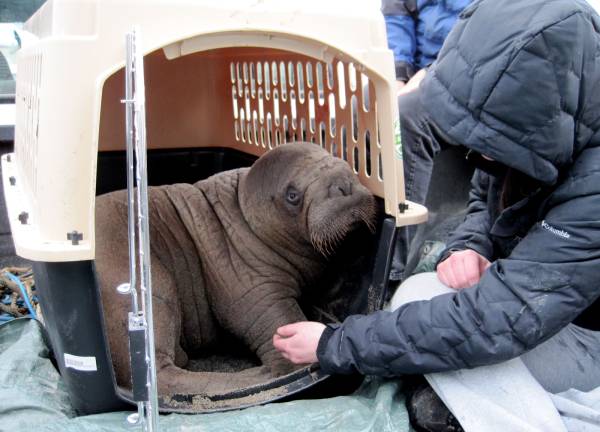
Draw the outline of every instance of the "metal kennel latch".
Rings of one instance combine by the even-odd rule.
[[[144,73],[139,29],[135,27],[132,32],[126,34],[125,94],[126,130],[128,218],[129,282],[119,285],[116,290],[122,294],[131,295],[132,310],[128,315],[129,345],[130,354],[133,397],[137,404],[138,412],[128,416],[128,423],[142,426],[144,431],[153,432],[158,430],[158,403],[152,301],[148,212],[148,190],[146,157],[145,98]],[[138,305],[136,262],[139,262],[139,287],[141,295],[141,305]]]

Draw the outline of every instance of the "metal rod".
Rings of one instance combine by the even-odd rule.
[[[147,326],[146,356],[149,365],[147,384],[149,388],[149,399],[146,405],[145,415],[146,419],[145,429],[152,432],[158,429],[158,403],[156,369],[153,319],[151,269],[150,263],[148,193],[146,155],[147,151],[146,140],[145,113],[145,95],[143,57],[140,47],[141,45],[139,29],[135,28],[133,32],[134,66],[133,70],[134,78],[134,119],[135,133],[134,137],[136,164],[138,221],[139,240],[138,245],[140,264],[140,286],[142,298],[142,308]]]
[[[136,246],[135,223],[134,162],[133,135],[133,119],[134,109],[132,101],[133,95],[133,34],[126,34],[126,41],[125,95],[126,129],[126,145],[127,167],[128,227],[129,262],[130,266],[129,273],[129,289],[132,299],[132,309],[135,315],[139,311],[137,298],[136,263],[135,254]]]
[[[143,329],[144,360],[147,365],[144,383],[148,390],[138,395],[147,394],[137,401],[137,413],[128,416],[128,423],[132,425],[141,425],[144,431],[153,432],[158,431],[158,403],[152,301],[152,291],[150,262],[148,194],[146,156],[145,101],[145,92],[143,66],[143,58],[140,46],[139,28],[134,28],[133,32],[126,34],[125,95],[126,117],[128,232],[129,262],[130,282],[122,284],[116,289],[122,294],[131,294],[133,312],[130,314]],[[141,310],[138,304],[137,291],[137,273],[136,262],[139,258],[139,282],[141,294]],[[132,331],[130,322],[130,350],[132,341]],[[137,324],[134,333],[140,330]],[[138,232],[136,234],[136,216]]]

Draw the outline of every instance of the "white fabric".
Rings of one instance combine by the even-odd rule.
[[[434,390],[457,419],[466,432],[532,432],[536,431],[557,432],[567,430],[550,396],[533,377],[521,360],[517,359],[494,365],[450,372],[426,374],[426,378]],[[424,300],[452,291],[438,280],[435,273],[421,273],[409,278],[398,288],[391,301],[391,310],[411,301]]]
[[[565,426],[549,395],[535,380],[521,360],[517,358],[503,363],[489,366],[444,373],[426,374],[426,378],[432,387],[467,432],[474,431],[504,432],[509,431],[566,431]]]
[[[583,392],[573,389],[554,395],[550,395],[564,422],[568,431],[587,432],[600,432],[600,387],[588,392]]]

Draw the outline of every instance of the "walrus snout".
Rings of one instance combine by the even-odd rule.
[[[362,226],[366,226],[371,232],[375,231],[376,218],[377,214],[375,200],[370,191],[356,180],[341,177],[330,183],[327,189],[328,197],[318,204],[312,206],[308,216],[310,223],[310,239],[313,247],[323,255],[328,256],[332,254],[338,244],[351,232]]]

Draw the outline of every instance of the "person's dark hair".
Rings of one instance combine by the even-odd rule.
[[[540,182],[525,174],[520,171],[510,168],[508,168],[504,177],[500,198],[500,210],[507,208],[524,198],[534,193],[540,186]]]
[[[520,171],[511,168],[497,161],[484,157],[479,153],[469,149],[466,155],[467,161],[475,168],[483,171],[492,176],[502,180],[502,187],[499,206],[501,211],[535,192],[541,186],[540,182],[525,174]]]

